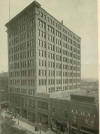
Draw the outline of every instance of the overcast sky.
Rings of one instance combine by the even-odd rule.
[[[97,28],[98,30],[97,23],[97,0],[37,0],[45,10],[51,14],[60,21],[63,20],[64,24],[74,32],[78,34],[82,39],[81,46],[81,61],[82,65],[81,74],[82,78],[88,78],[97,79],[98,77],[98,38]],[[7,23],[9,19],[9,0],[0,0],[0,72],[8,71],[8,59],[7,40],[7,36],[6,32],[5,23]],[[28,5],[34,0],[10,0],[10,15],[11,19],[13,17]]]

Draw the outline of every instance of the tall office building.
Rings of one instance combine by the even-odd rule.
[[[52,93],[62,91],[76,90],[80,89],[81,69],[81,57],[80,53],[81,45],[80,47],[81,41],[81,40],[79,36],[74,33],[65,26],[64,27],[63,22],[60,22],[41,7],[41,6],[38,2],[34,1],[27,7],[21,12],[12,19],[6,24],[8,36],[8,48],[9,70],[9,93],[11,94],[15,94],[32,96],[36,93]]]

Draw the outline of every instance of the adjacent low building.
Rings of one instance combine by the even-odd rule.
[[[23,96],[22,98],[19,97],[20,100],[21,98],[21,103],[20,102],[18,99],[17,106],[13,104],[12,109],[13,107],[12,112],[16,114],[16,115],[19,114],[21,118],[24,118],[29,121],[33,123],[33,124],[37,124],[39,126],[40,122],[42,125],[42,129],[50,127],[52,130],[57,131],[57,130],[62,131],[69,131],[70,134],[73,133],[92,134],[98,134],[99,122],[99,116],[98,105],[95,101],[95,98],[93,97],[84,96],[76,95],[71,95],[71,96],[70,100],[69,98],[53,98],[46,94],[40,95],[42,94],[36,94],[38,95],[33,98],[34,97],[29,97],[29,101],[28,103],[26,102],[24,106],[25,97]],[[16,100],[16,96],[12,96],[15,98]],[[23,103],[23,107],[22,105]]]
[[[84,90],[88,96],[92,96],[95,97],[95,100],[98,104],[99,98],[99,87],[98,80],[88,79],[82,79],[81,82],[81,91],[83,91]]]

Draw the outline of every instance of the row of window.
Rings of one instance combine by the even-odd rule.
[[[48,92],[50,93],[54,93],[52,92],[58,91],[71,90],[76,88],[80,88],[80,85],[75,85],[73,86],[63,86],[63,88],[60,86],[55,87],[57,88],[53,87],[49,87]]]
[[[9,64],[10,69],[17,69],[21,68],[34,67],[34,60],[32,59],[30,59],[25,61],[19,62],[15,62],[11,64]]]
[[[9,72],[9,76],[12,77],[19,77],[22,76],[20,77],[24,76],[22,77],[27,76],[31,76],[29,77],[34,76],[34,70],[32,69],[30,70],[25,70],[19,71]]]
[[[81,121],[86,124],[88,125],[88,124],[92,126],[93,127],[95,119],[95,114],[91,114],[87,112],[76,110],[78,109],[74,110],[72,108],[72,116],[74,123],[76,123],[78,118],[80,117]]]
[[[72,77],[80,77],[80,71],[79,73],[77,72],[78,73],[68,72],[65,71],[65,72],[60,71],[56,71],[56,76],[57,76],[61,77],[63,73],[63,76]],[[45,70],[39,69],[39,76],[46,76],[48,71],[48,76],[55,76],[55,70],[47,70],[49,71]]]
[[[80,67],[76,66],[71,66],[64,64],[63,65],[63,69],[73,70],[80,71]],[[46,67],[47,65],[47,64],[46,60],[39,59],[39,66],[43,66]],[[48,68],[55,68],[55,62],[51,61],[48,61]],[[62,69],[62,64],[60,63],[56,63],[56,68],[58,69]],[[72,63],[71,60],[70,63]]]
[[[10,80],[10,85],[15,85],[13,84],[18,85],[29,85],[27,86],[31,85],[29,86],[34,86],[34,80],[33,79],[31,80],[16,80],[12,79],[14,80]],[[79,79],[63,79],[63,85],[64,84],[69,83],[67,82],[72,83],[80,82],[80,76]],[[39,76],[46,76],[46,70],[39,70]],[[50,76],[54,76],[55,75],[55,71],[48,71],[48,75]],[[38,83],[45,83],[45,84],[38,84],[41,85],[46,85],[46,79],[45,80],[45,82],[43,82],[44,80],[42,79],[38,81],[40,82]],[[53,81],[55,81],[54,79],[50,79],[52,80],[48,80],[48,84],[52,84],[50,85],[54,84]],[[57,81],[56,79],[56,85],[57,84],[61,84],[62,82],[61,78],[60,80],[59,78]],[[56,71],[56,77],[59,73],[60,75],[61,77],[61,71],[57,72],[59,71]]]
[[[48,85],[54,85],[54,84],[57,84],[57,85],[62,85],[62,82],[63,82],[63,84],[71,84],[72,85],[75,82],[76,85],[73,86],[76,88],[80,86],[80,84],[78,84],[80,82],[80,79],[77,80],[76,79],[63,79],[63,81],[62,81],[62,79],[57,79],[55,80],[55,79],[48,79]],[[47,79],[39,79],[39,86],[46,86],[47,83]],[[68,87],[71,85],[67,86]],[[55,83],[56,82],[56,83]],[[77,84],[76,83],[77,83]]]
[[[39,76],[43,76],[41,77],[46,76],[47,76],[47,70],[41,70],[43,69],[39,70]],[[53,70],[48,70],[48,76],[55,76],[55,71]]]
[[[65,76],[70,77],[68,76],[73,77],[80,77],[80,71],[79,73],[77,72],[78,73],[68,72],[63,72],[63,76]]]
[[[67,70],[65,69],[71,70],[80,71],[80,67],[78,66],[73,66],[76,64],[72,65],[70,65],[66,64],[68,65],[64,64],[62,65],[61,63],[57,63],[56,61],[56,65],[55,67],[55,62],[53,61],[48,61],[48,68],[55,68],[56,66],[56,69],[62,69],[63,66],[63,69]],[[41,66],[46,67],[47,65],[47,64],[46,60],[42,59],[39,59],[39,66],[43,67]],[[75,63],[73,62],[75,61],[72,62],[70,59],[70,63]]]
[[[64,55],[75,58],[79,57],[81,55],[77,55],[73,52],[74,51],[70,52],[67,50],[63,49],[63,55]],[[80,54],[80,51],[77,51],[77,54]]]
[[[34,90],[32,89],[28,89],[28,90],[23,88],[19,89],[21,88],[10,88],[10,92],[13,93],[18,93],[27,94],[28,92],[28,95],[33,95],[34,94]],[[14,96],[14,98],[15,98],[15,97]],[[13,101],[14,101],[14,100],[13,99]]]
[[[10,80],[10,85],[19,85],[23,86],[26,85],[30,86],[34,86],[35,81],[33,79],[29,80],[16,80],[12,79],[14,80]]]
[[[80,77],[80,72],[78,73],[67,72],[63,72],[63,76],[66,77]],[[45,70],[39,70],[39,76],[46,76],[47,75],[47,71]],[[48,70],[48,76],[52,76],[50,77],[55,76],[55,71],[53,70]],[[61,77],[62,75],[62,71],[56,71],[56,76]]]
[[[95,118],[96,117],[95,114],[91,114],[83,111],[80,111],[76,109],[72,109],[71,112],[73,114],[79,114],[85,116],[83,115],[90,117],[91,116]]]

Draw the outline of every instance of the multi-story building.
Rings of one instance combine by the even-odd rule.
[[[57,129],[55,130],[59,129],[62,130],[62,127],[65,128],[67,127],[67,132],[69,127],[69,134],[75,133],[84,134],[98,134],[99,130],[99,114],[98,103],[95,103],[95,98],[93,97],[84,96],[76,95],[71,95],[71,99],[70,101],[63,99],[50,99],[50,106],[49,106],[51,111],[50,111],[51,122],[52,128]],[[48,120],[49,121],[50,123],[50,120]]]
[[[34,1],[20,13],[12,19],[6,24],[7,28],[8,38],[8,48],[9,70],[9,98],[11,107],[14,112],[19,114],[23,117],[27,119],[32,122],[42,122],[42,124],[46,124],[51,125],[54,127],[56,122],[56,128],[58,123],[60,127],[64,125],[68,120],[72,130],[73,126],[78,131],[77,123],[72,121],[78,118],[81,123],[81,117],[83,118],[88,116],[89,118],[93,118],[94,126],[95,130],[95,122],[98,117],[98,112],[95,104],[92,99],[92,103],[86,102],[81,102],[72,98],[72,100],[61,99],[55,98],[49,98],[47,94],[45,97],[39,97],[40,94],[33,96],[37,93],[46,93],[52,94],[56,92],[65,91],[75,91],[80,89],[81,69],[81,57],[80,52],[81,46],[81,40],[79,36],[74,33],[57,20],[43,9],[40,4]],[[87,125],[84,120],[85,128]],[[95,110],[92,112],[93,108]],[[79,126],[82,127],[82,124]]]
[[[80,90],[81,68],[80,61],[81,63],[80,57],[81,41],[80,37],[64,26],[62,22],[60,22],[44,10],[38,2],[34,1],[20,13],[17,15],[6,24],[8,36],[8,48],[9,70],[9,82],[8,86],[9,90],[9,95],[10,107],[15,112],[19,113],[24,117],[29,119],[36,120],[33,118],[38,118],[33,114],[36,112],[34,96],[37,93],[46,93],[51,94],[62,91],[71,91]]]
[[[40,4],[34,1],[20,13],[12,19],[6,24],[7,28],[8,38],[8,47],[9,55],[8,53],[9,61],[9,91],[12,93],[28,95],[34,95],[36,92],[51,93],[59,91],[80,89],[81,66],[80,63],[81,62],[80,49],[81,40],[79,36],[74,33],[57,20],[43,9]]]

